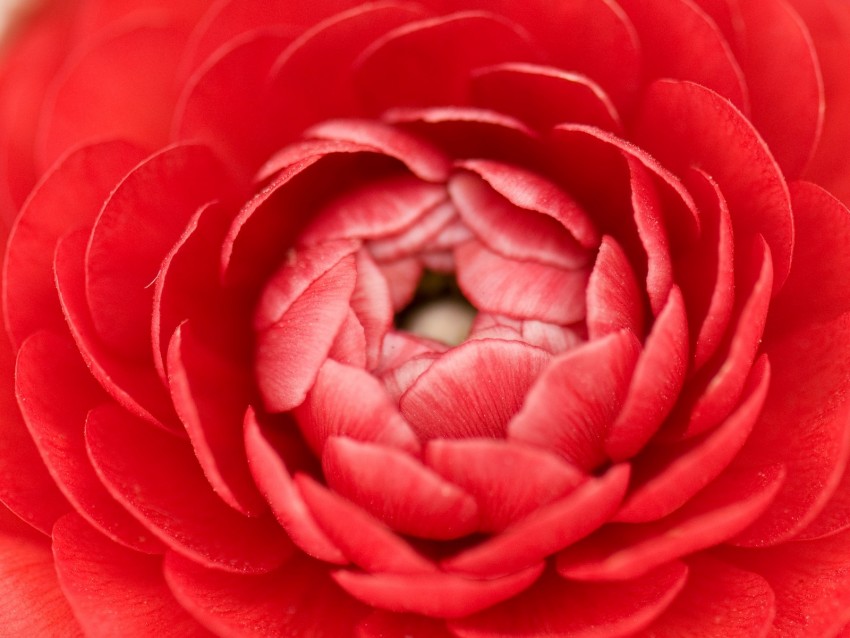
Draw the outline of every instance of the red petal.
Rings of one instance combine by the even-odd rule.
[[[188,445],[172,436],[141,422],[114,406],[104,405],[90,412],[86,427],[86,440],[90,457],[97,473],[112,495],[155,535],[170,547],[205,565],[236,572],[253,573],[267,572],[281,564],[291,553],[292,547],[275,523],[267,519],[248,519],[233,511],[214,494],[202,473]]]
[[[328,353],[328,358],[353,367],[366,368],[366,351],[367,347],[365,331],[353,310],[349,309],[345,320],[340,328]]]
[[[293,267],[284,266],[268,287],[258,307],[257,318],[262,330],[256,335],[255,354],[255,368],[259,390],[268,409],[275,412],[287,411],[303,402],[333,344],[336,335],[346,318],[356,281],[355,257],[347,254],[316,276],[309,272],[305,273],[304,260],[298,260]],[[267,321],[272,325],[262,326]]]
[[[80,517],[70,513],[58,521],[53,531],[53,549],[57,571],[63,591],[87,635],[99,637],[145,635],[209,636],[207,632],[178,604],[167,587],[162,574],[162,558],[146,556],[112,543],[93,529]]]
[[[779,290],[789,273],[793,241],[793,227],[787,188],[780,171],[768,149],[748,120],[727,101],[707,88],[688,82],[660,80],[652,84],[646,92],[637,122],[637,141],[680,176],[696,163],[717,181],[728,201],[736,236],[746,240],[758,233],[763,235],[770,248],[774,264],[774,290]]]
[[[264,503],[252,479],[245,456],[242,429],[243,417],[248,401],[247,392],[242,391],[243,379],[250,374],[243,362],[233,360],[220,344],[210,343],[201,338],[190,323],[185,323],[175,333],[168,351],[168,375],[171,393],[175,408],[185,427],[198,461],[214,491],[230,506],[246,516],[256,516],[265,512]]]
[[[474,172],[496,192],[515,206],[524,210],[536,212],[558,221],[584,248],[596,248],[600,240],[599,234],[591,218],[557,185],[541,176],[518,167],[493,161],[481,160],[468,160],[458,163],[461,167]],[[468,208],[491,203],[491,199],[482,200],[483,194],[481,185],[467,183],[460,191],[468,197],[477,197],[478,201],[472,200]],[[561,245],[559,249],[571,249],[574,247]],[[472,186],[478,187],[470,193]]]
[[[587,287],[587,316],[586,320],[589,339],[594,340],[627,328],[640,339],[643,334],[643,319],[644,310],[635,275],[625,253],[613,238],[607,235],[603,238]]]
[[[434,207],[423,215],[418,221],[407,228],[392,235],[369,241],[366,245],[372,257],[386,264],[390,264],[396,260],[413,256],[427,248],[436,247],[437,239],[445,240],[447,232],[451,229],[461,225],[454,205],[450,200]],[[472,233],[467,233],[466,239],[470,238]]]
[[[588,251],[583,249],[557,219],[535,211],[518,207],[491,187],[489,183],[477,175],[461,173],[454,176],[449,183],[449,192],[462,220],[473,233],[492,250],[507,258],[523,261],[531,261],[569,269],[586,265],[589,260]],[[517,189],[534,187],[523,183],[521,178],[511,185]],[[510,167],[502,166],[504,172],[514,172]],[[500,167],[490,166],[492,172],[498,172]],[[511,192],[512,199],[517,199],[515,192]]]
[[[497,532],[520,520],[538,508],[565,496],[585,480],[583,474],[554,455],[542,450],[490,439],[472,439],[448,440],[434,439],[427,444],[425,455],[426,464],[439,474],[471,495],[478,504],[481,531]]]
[[[673,78],[681,80],[690,80],[707,87],[728,99],[737,107],[746,113],[749,108],[747,91],[751,77],[745,82],[744,75],[731,49],[716,25],[707,15],[689,2],[678,0],[671,2],[664,0],[643,1],[637,0],[618,0],[634,25],[640,38],[645,77],[649,80],[660,78]]]
[[[763,137],[787,177],[794,178],[799,176],[808,163],[820,135],[824,114],[824,89],[816,52],[808,31],[800,16],[783,1],[766,2],[745,0],[738,4],[745,23],[743,53],[740,57],[752,103],[752,122]]]
[[[411,612],[439,618],[455,618],[469,615],[513,596],[529,587],[542,573],[544,565],[540,563],[524,570],[501,578],[486,580],[471,580],[459,575],[442,573],[405,575],[399,574],[365,574],[346,571],[336,571],[333,576],[337,583],[356,598],[372,606],[396,612]]]
[[[443,562],[444,569],[454,572],[486,576],[491,576],[508,573],[524,568],[557,552],[593,532],[608,520],[618,507],[626,491],[629,477],[629,468],[625,464],[612,467],[600,478],[591,478],[564,497],[535,511],[529,516],[473,548],[466,550]]]
[[[458,246],[454,252],[457,263],[457,280],[464,294],[479,310],[521,318],[561,324],[573,323],[585,318],[585,291],[588,274],[585,269],[567,270],[530,261],[519,261],[503,257],[487,248],[476,239]]]
[[[307,442],[317,455],[321,456],[328,438],[339,435],[358,440],[379,443],[412,453],[418,453],[420,446],[415,434],[404,420],[395,404],[391,401],[380,382],[364,370],[327,360],[319,370],[317,378],[304,403],[297,407],[293,413]]]
[[[604,441],[614,419],[622,405],[634,367],[640,353],[640,344],[630,331],[622,331],[585,344],[556,357],[530,389],[521,410],[510,423],[508,430],[509,439],[523,442],[553,451],[586,471],[604,461]]]
[[[150,285],[157,277],[163,259],[180,237],[188,223],[199,207],[220,196],[227,189],[221,166],[205,146],[177,145],[166,149],[152,156],[133,169],[114,190],[103,207],[93,228],[86,254],[86,295],[97,332],[103,341],[118,352],[135,358],[150,359],[150,323],[153,289]]]
[[[16,390],[23,415],[32,436],[54,479],[78,512],[110,538],[142,552],[155,553],[162,550],[162,545],[154,538],[111,497],[96,475],[86,454],[83,432],[87,413],[95,405],[103,401],[104,397],[69,340],[47,332],[39,332],[26,339],[18,355],[16,374]]]
[[[687,566],[680,562],[673,562],[634,580],[616,583],[575,583],[562,579],[551,572],[525,593],[480,614],[450,623],[450,629],[461,638],[518,638],[522,636],[556,635],[560,638],[601,638],[636,635],[664,611],[684,587],[688,573]]]
[[[715,429],[699,438],[668,446],[659,446],[643,451],[634,464],[634,478],[631,492],[614,520],[633,523],[649,521],[668,515],[707,485],[727,467],[746,442],[761,411],[769,385],[770,370],[766,357],[762,356],[753,368],[739,405],[729,417]]]
[[[283,457],[289,441],[285,437],[290,433],[280,433],[271,428],[262,428],[253,410],[249,408],[244,421],[246,451],[251,471],[258,486],[268,501],[277,519],[292,541],[304,552],[326,562],[344,564],[348,561],[339,548],[335,546],[319,526],[304,502]],[[286,423],[293,431],[295,423]]]
[[[374,42],[356,61],[356,84],[371,111],[380,112],[394,106],[463,105],[469,103],[468,80],[471,69],[509,61],[534,61],[537,56],[525,33],[511,23],[496,15],[483,12],[467,12],[413,22],[388,33]],[[422,62],[428,59],[428,73],[423,73]]]
[[[25,532],[18,534],[4,529],[0,536],[0,594],[4,603],[0,607],[0,622],[5,633],[10,636],[60,636],[74,638],[83,635],[82,629],[75,619],[70,606],[58,583],[53,555],[45,538],[38,538]]]
[[[47,166],[68,149],[93,138],[116,137],[136,142],[150,149],[163,145],[167,139],[171,113],[176,102],[175,65],[183,45],[183,35],[179,30],[157,27],[135,20],[118,31],[100,39],[90,48],[70,61],[54,82],[50,96],[44,108],[40,130],[41,160]]]
[[[759,638],[769,634],[776,611],[775,595],[767,581],[756,573],[740,569],[728,563],[698,555],[688,558],[689,578],[684,588],[669,607],[647,628],[647,635],[659,638],[681,638],[688,636],[695,637],[708,630],[718,632],[726,638]]]
[[[451,539],[463,537],[478,528],[478,509],[474,499],[462,490],[441,478],[409,455],[392,449],[339,437],[331,437],[326,443],[322,459],[325,476],[330,486],[337,492],[356,503],[398,532],[428,539]]]
[[[754,521],[771,503],[784,479],[785,472],[780,466],[764,470],[728,473],[716,480],[689,503],[667,518],[651,523],[636,525],[610,525],[591,537],[561,552],[557,559],[557,570],[563,577],[578,580],[629,580],[640,576],[672,560],[721,543],[741,531]]]
[[[312,515],[333,541],[353,563],[370,572],[409,573],[426,573],[436,571],[436,566],[417,552],[392,530],[357,505],[322,486],[305,475],[297,475],[298,490]]]
[[[329,578],[325,567],[307,559],[295,557],[273,573],[258,575],[239,575],[206,568],[171,552],[165,559],[165,578],[174,595],[185,609],[216,635],[249,638],[266,638],[270,636],[309,636],[313,638],[338,638],[351,635],[358,622],[368,611],[339,589]]]
[[[605,451],[613,460],[622,460],[636,455],[655,433],[676,403],[688,368],[688,334],[684,303],[679,289],[675,287],[671,290],[667,303],[659,314],[637,361],[628,391],[622,407],[605,440]]]
[[[476,70],[470,79],[474,104],[511,115],[542,131],[562,122],[582,123],[616,132],[621,128],[620,117],[607,94],[591,78],[558,68],[519,63],[508,63]]]
[[[85,295],[85,282],[84,263],[88,234],[84,228],[65,236],[57,246],[54,261],[55,281],[63,311],[72,335],[84,361],[94,377],[112,398],[132,414],[165,429],[177,430],[176,417],[160,378],[150,365],[134,362],[119,356],[104,346],[98,337],[90,316]]]
[[[501,438],[505,436],[508,423],[521,407],[528,389],[549,360],[549,355],[543,351],[520,342],[484,339],[468,342],[449,351],[430,366],[413,384],[401,398],[399,406],[402,413],[421,440],[440,438],[464,438],[478,436]]]
[[[398,614],[380,610],[376,610],[365,619],[358,627],[357,638],[413,638],[418,636],[430,638],[455,638],[455,635],[449,632],[444,621],[429,618],[413,614]]]
[[[114,187],[129,170],[144,158],[144,152],[127,142],[109,141],[82,147],[62,158],[42,179],[27,201],[10,232],[4,267],[3,303],[7,329],[18,347],[28,334],[44,328],[57,329],[66,327],[57,302],[52,272],[53,251],[58,240],[69,231],[79,226],[92,223]]]

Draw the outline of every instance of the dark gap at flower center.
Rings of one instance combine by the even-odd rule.
[[[466,298],[461,291],[453,274],[445,274],[425,269],[413,298],[410,303],[395,315],[395,325],[400,329],[422,337],[436,340],[451,346],[456,346],[463,342],[469,335],[477,310]]]

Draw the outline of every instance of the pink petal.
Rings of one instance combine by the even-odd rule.
[[[636,525],[610,525],[591,537],[561,552],[557,558],[557,570],[563,577],[578,580],[629,580],[640,576],[672,560],[721,543],[747,527],[766,509],[775,496],[784,478],[785,472],[780,466],[759,470],[728,473],[715,481],[686,505],[667,518],[655,522]]]
[[[647,629],[647,635],[659,638],[682,638],[689,635],[695,638],[702,631],[717,631],[727,638],[758,638],[769,633],[776,610],[775,594],[767,581],[756,573],[738,568],[728,563],[700,555],[688,557],[689,578],[685,586],[673,602]]]
[[[165,562],[165,579],[180,604],[200,622],[216,635],[250,638],[266,638],[270,636],[309,636],[313,638],[338,638],[351,635],[354,628],[368,610],[338,588],[328,576],[325,567],[302,557],[295,557],[273,573],[257,575],[241,575],[203,567],[174,553],[168,553]]]
[[[92,375],[115,401],[130,413],[164,429],[175,431],[180,427],[176,422],[176,416],[162,383],[152,366],[132,361],[118,356],[101,342],[93,325],[85,296],[85,282],[84,263],[88,232],[83,228],[64,237],[57,246],[54,261],[55,282],[64,314],[71,333],[85,363]]]
[[[428,368],[401,397],[399,404],[401,412],[422,441],[438,438],[464,438],[478,436],[504,438],[508,423],[521,407],[528,389],[549,361],[549,355],[543,351],[519,342],[487,339],[471,341],[449,351]]]
[[[366,574],[347,571],[338,571],[333,574],[335,581],[352,596],[372,606],[396,612],[410,612],[440,618],[458,618],[474,613],[513,596],[526,589],[541,575],[544,565],[540,563],[527,569],[501,578],[486,580],[473,580],[454,574],[439,573],[429,574]]]
[[[161,551],[162,545],[154,538],[111,497],[97,477],[86,454],[83,432],[88,411],[105,398],[92,378],[69,339],[43,331],[30,336],[24,343],[18,355],[15,379],[16,392],[21,411],[33,440],[57,484],[79,513],[113,540],[139,551],[153,553]]]
[[[636,455],[655,433],[676,403],[688,368],[688,334],[684,303],[679,288],[673,287],[666,304],[658,316],[635,366],[634,373],[622,407],[605,439],[605,451],[613,460],[623,460]]]
[[[448,230],[461,223],[458,218],[456,208],[450,200],[436,206],[427,212],[415,223],[406,229],[392,235],[369,241],[366,245],[371,255],[378,261],[386,264],[396,260],[412,256],[434,243],[436,238],[444,237]]]
[[[733,413],[715,429],[705,435],[694,440],[668,446],[659,446],[643,451],[634,464],[634,480],[629,495],[614,520],[633,523],[649,521],[668,515],[707,485],[727,467],[746,442],[755,424],[765,400],[769,384],[770,370],[766,357],[762,356],[753,368],[739,405]]]
[[[54,248],[60,238],[75,227],[93,222],[101,206],[120,179],[144,157],[144,153],[133,145],[120,141],[105,141],[79,148],[65,156],[43,176],[16,219],[9,236],[3,275],[3,305],[7,329],[17,347],[28,334],[44,328],[64,329],[65,325],[53,285],[52,262]]]
[[[471,495],[478,504],[481,531],[497,532],[520,520],[537,509],[565,496],[583,482],[585,477],[581,472],[546,451],[491,439],[472,439],[448,440],[434,439],[428,443],[425,453],[426,465]]]
[[[463,105],[469,102],[467,79],[471,70],[479,67],[511,61],[536,61],[537,54],[524,32],[499,16],[484,12],[466,12],[413,22],[393,30],[375,41],[355,62],[356,84],[371,111],[380,112],[395,106]],[[428,59],[428,69],[425,73],[421,62]]]
[[[391,401],[380,382],[365,370],[345,365],[332,360],[326,360],[319,369],[317,378],[304,403],[295,408],[293,413],[306,440],[317,456],[322,456],[328,437],[343,436],[358,440],[378,443],[416,454],[419,450],[419,443],[414,432],[402,417],[395,403]]]
[[[393,308],[396,312],[402,309],[413,299],[423,271],[423,266],[419,259],[413,258],[407,258],[389,262],[382,262],[378,264],[389,287]]]
[[[234,360],[220,344],[208,342],[198,335],[191,323],[184,323],[175,333],[168,351],[168,375],[171,393],[175,408],[185,427],[199,463],[213,489],[227,504],[246,516],[256,516],[265,512],[264,503],[252,479],[245,457],[241,422],[249,399],[242,380],[250,374],[244,362]]]
[[[670,2],[655,0],[649,2],[632,0],[618,0],[636,29],[641,42],[645,75],[646,79],[667,78],[689,80],[709,88],[726,98],[744,112],[748,112],[748,93],[750,77],[745,81],[743,73],[729,45],[716,25],[706,14],[691,3],[680,0]]]
[[[529,260],[567,269],[578,268],[587,264],[589,260],[588,251],[582,248],[559,220],[534,210],[520,208],[491,187],[489,183],[477,175],[465,172],[454,175],[449,184],[448,189],[462,221],[489,248],[505,257],[521,261]],[[511,199],[518,199],[516,191],[535,188],[523,173],[510,167],[493,163],[489,168],[491,172],[519,173],[517,177],[511,180],[512,175],[501,176],[503,181],[508,181],[515,190],[510,191]],[[499,184],[503,190],[511,190],[504,184]],[[577,207],[564,196],[563,199]],[[541,193],[540,200],[546,196]]]
[[[349,309],[345,320],[340,328],[328,353],[328,358],[353,367],[366,368],[366,351],[367,347],[365,331],[353,310]]]
[[[524,519],[478,545],[464,551],[442,562],[443,568],[449,571],[488,577],[509,573],[528,567],[592,533],[608,520],[616,510],[625,494],[629,478],[629,469],[627,465],[617,465],[608,470],[601,478],[590,478],[567,495],[537,510]]]
[[[259,390],[268,409],[275,412],[287,411],[303,402],[332,346],[336,335],[346,318],[356,281],[355,257],[348,253],[317,276],[306,270],[310,265],[284,266],[270,283],[258,307],[257,322],[261,322],[255,345],[255,369]],[[269,320],[265,317],[277,317]],[[272,324],[263,326],[268,321]]]
[[[591,218],[557,185],[541,176],[515,166],[487,160],[465,160],[458,165],[475,173],[495,191],[515,206],[525,210],[539,213],[560,222],[584,248],[597,248],[600,238]],[[468,193],[472,185],[467,184],[466,189],[461,189],[468,197],[477,194],[481,197],[482,189],[480,185],[472,193]]]
[[[97,332],[106,345],[132,358],[150,359],[150,323],[153,289],[150,285],[158,275],[162,260],[180,237],[184,229],[198,208],[226,192],[226,182],[219,162],[206,147],[194,145],[177,145],[163,150],[142,162],[119,183],[104,205],[93,227],[86,254],[86,295]],[[158,184],[156,189],[149,188],[151,183]]]
[[[290,422],[284,424],[291,432],[280,432],[274,428],[261,426],[253,409],[248,408],[244,423],[246,453],[249,460],[249,467],[259,488],[269,503],[276,518],[293,542],[305,553],[325,562],[345,564],[347,559],[340,549],[330,540],[312,515],[294,481],[285,458],[295,424]]]
[[[399,404],[402,397],[413,385],[440,357],[439,353],[430,351],[413,356],[407,361],[383,373],[380,378],[388,395],[394,403]]]
[[[787,188],[777,165],[766,146],[748,120],[727,101],[707,88],[689,82],[658,80],[646,91],[636,125],[638,142],[667,166],[681,175],[692,165],[697,164],[716,180],[728,201],[736,236],[747,239],[758,233],[764,236],[772,255],[775,275],[774,290],[778,290],[786,279],[790,268],[793,239],[793,228]]]
[[[89,412],[85,434],[89,455],[98,475],[112,495],[149,530],[168,546],[202,564],[236,572],[251,573],[264,573],[280,565],[292,553],[292,546],[274,522],[268,519],[248,519],[237,513],[222,502],[213,492],[199,468],[189,446],[172,436],[135,419],[115,406],[104,405]]]
[[[457,280],[465,296],[481,311],[560,324],[568,324],[583,319],[585,315],[585,303],[584,296],[588,273],[585,269],[569,270],[527,261],[518,261],[506,258],[490,250],[477,240],[473,240],[459,246],[454,252],[457,263]]]
[[[176,102],[175,65],[183,44],[179,30],[157,26],[135,20],[99,39],[87,50],[71,59],[54,82],[50,96],[44,107],[40,130],[41,159],[44,165],[49,165],[70,148],[88,140],[115,137],[142,144],[149,148],[159,147],[166,142],[171,113]]]
[[[322,456],[324,474],[330,486],[338,493],[356,503],[398,532],[428,539],[450,539],[464,537],[478,527],[478,509],[474,499],[461,489],[444,480],[408,454],[374,444],[360,443],[341,437],[333,437],[328,440]]]
[[[357,88],[357,79],[352,70],[352,62],[369,46],[393,30],[421,17],[424,12],[420,6],[410,3],[389,1],[363,4],[349,3],[345,10],[318,23],[310,22],[306,31],[299,31],[299,37],[282,53],[270,74],[268,87],[269,111],[275,115],[268,123],[268,133],[271,139],[290,140],[297,137],[309,125],[336,117],[358,115],[362,113],[363,108]]]
[[[436,566],[417,552],[404,540],[392,530],[357,505],[322,486],[304,474],[296,478],[299,492],[312,515],[332,540],[352,562],[369,572],[410,573],[426,573],[436,571]]]
[[[604,441],[615,417],[623,404],[632,373],[640,353],[640,344],[630,331],[622,331],[585,344],[556,357],[530,389],[521,410],[513,419],[508,428],[509,439],[529,444],[553,451],[582,469],[589,470],[604,460]]]
[[[771,254],[763,239],[759,238],[749,259],[751,263],[743,266],[742,285],[738,286],[746,291],[742,301],[742,306],[733,320],[736,324],[715,358],[695,376],[690,379],[683,392],[671,421],[670,435],[692,436],[712,428],[730,413],[738,401],[762,340],[763,330],[767,317],[773,280]],[[684,431],[679,429],[684,421]]]
[[[617,132],[621,126],[620,117],[607,94],[589,77],[557,68],[519,63],[507,63],[477,70],[470,79],[474,105],[509,114],[542,131],[562,122],[574,122],[586,124]]]
[[[366,341],[366,365],[370,369],[377,367],[381,354],[384,337],[393,325],[394,315],[391,296],[387,282],[379,268],[366,250],[359,250],[356,256],[357,280],[351,299],[351,308],[356,314],[363,328]]]
[[[643,335],[644,312],[643,303],[634,272],[623,250],[612,237],[606,235],[603,239],[587,285],[587,316],[586,320],[589,339],[594,340],[627,328],[639,338]]]
[[[743,1],[739,3],[742,17],[746,24],[743,53],[740,57],[752,103],[752,122],[763,137],[786,176],[790,178],[798,177],[807,165],[820,136],[824,115],[824,87],[816,51],[806,26],[797,13],[784,2],[758,2]]]
[[[0,608],[0,622],[5,633],[10,636],[67,636],[71,638],[82,637],[83,633],[57,580],[54,558],[46,538],[27,533],[17,533],[4,529],[0,536],[0,594],[4,603]]]
[[[688,567],[683,562],[672,562],[635,580],[613,583],[575,583],[561,578],[552,572],[547,573],[536,585],[523,594],[480,614],[450,623],[450,629],[461,638],[517,638],[524,636],[556,635],[563,638],[598,638],[637,635],[669,606],[685,585],[688,574]]]
[[[395,158],[402,162],[412,174],[424,181],[438,183],[444,182],[448,179],[451,168],[451,160],[425,139],[404,131],[399,128],[374,120],[341,120],[325,121],[310,128],[304,135],[308,137],[331,140],[342,140],[374,148],[387,156]]]
[[[53,531],[53,548],[58,576],[64,593],[81,624],[87,636],[105,637],[152,634],[194,636],[210,636],[174,599],[163,578],[161,558],[144,555],[114,544],[93,529],[79,516],[69,514],[58,521]]]

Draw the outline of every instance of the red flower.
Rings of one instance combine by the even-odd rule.
[[[5,326],[0,497],[7,507],[0,536],[3,627],[14,635],[429,636],[833,636],[850,621],[850,482],[850,396],[849,212],[850,7],[842,0],[643,0],[348,2],[221,1],[83,0],[51,4],[26,25],[6,54],[0,89],[4,211],[9,225],[2,286]],[[458,341],[424,336],[411,317],[436,299],[451,298],[474,320]]]

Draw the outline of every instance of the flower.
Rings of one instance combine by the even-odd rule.
[[[5,326],[0,497],[6,506],[0,538],[4,624],[11,633],[64,635],[381,636],[832,636],[850,622],[850,489],[845,471],[850,451],[850,335],[848,130],[850,7],[841,0],[596,0],[475,3],[450,0],[291,3],[233,0],[214,3],[87,0],[45,5],[8,50],[1,77],[3,206],[9,226],[2,285]],[[413,316],[448,298],[471,323],[457,340],[423,335]]]

